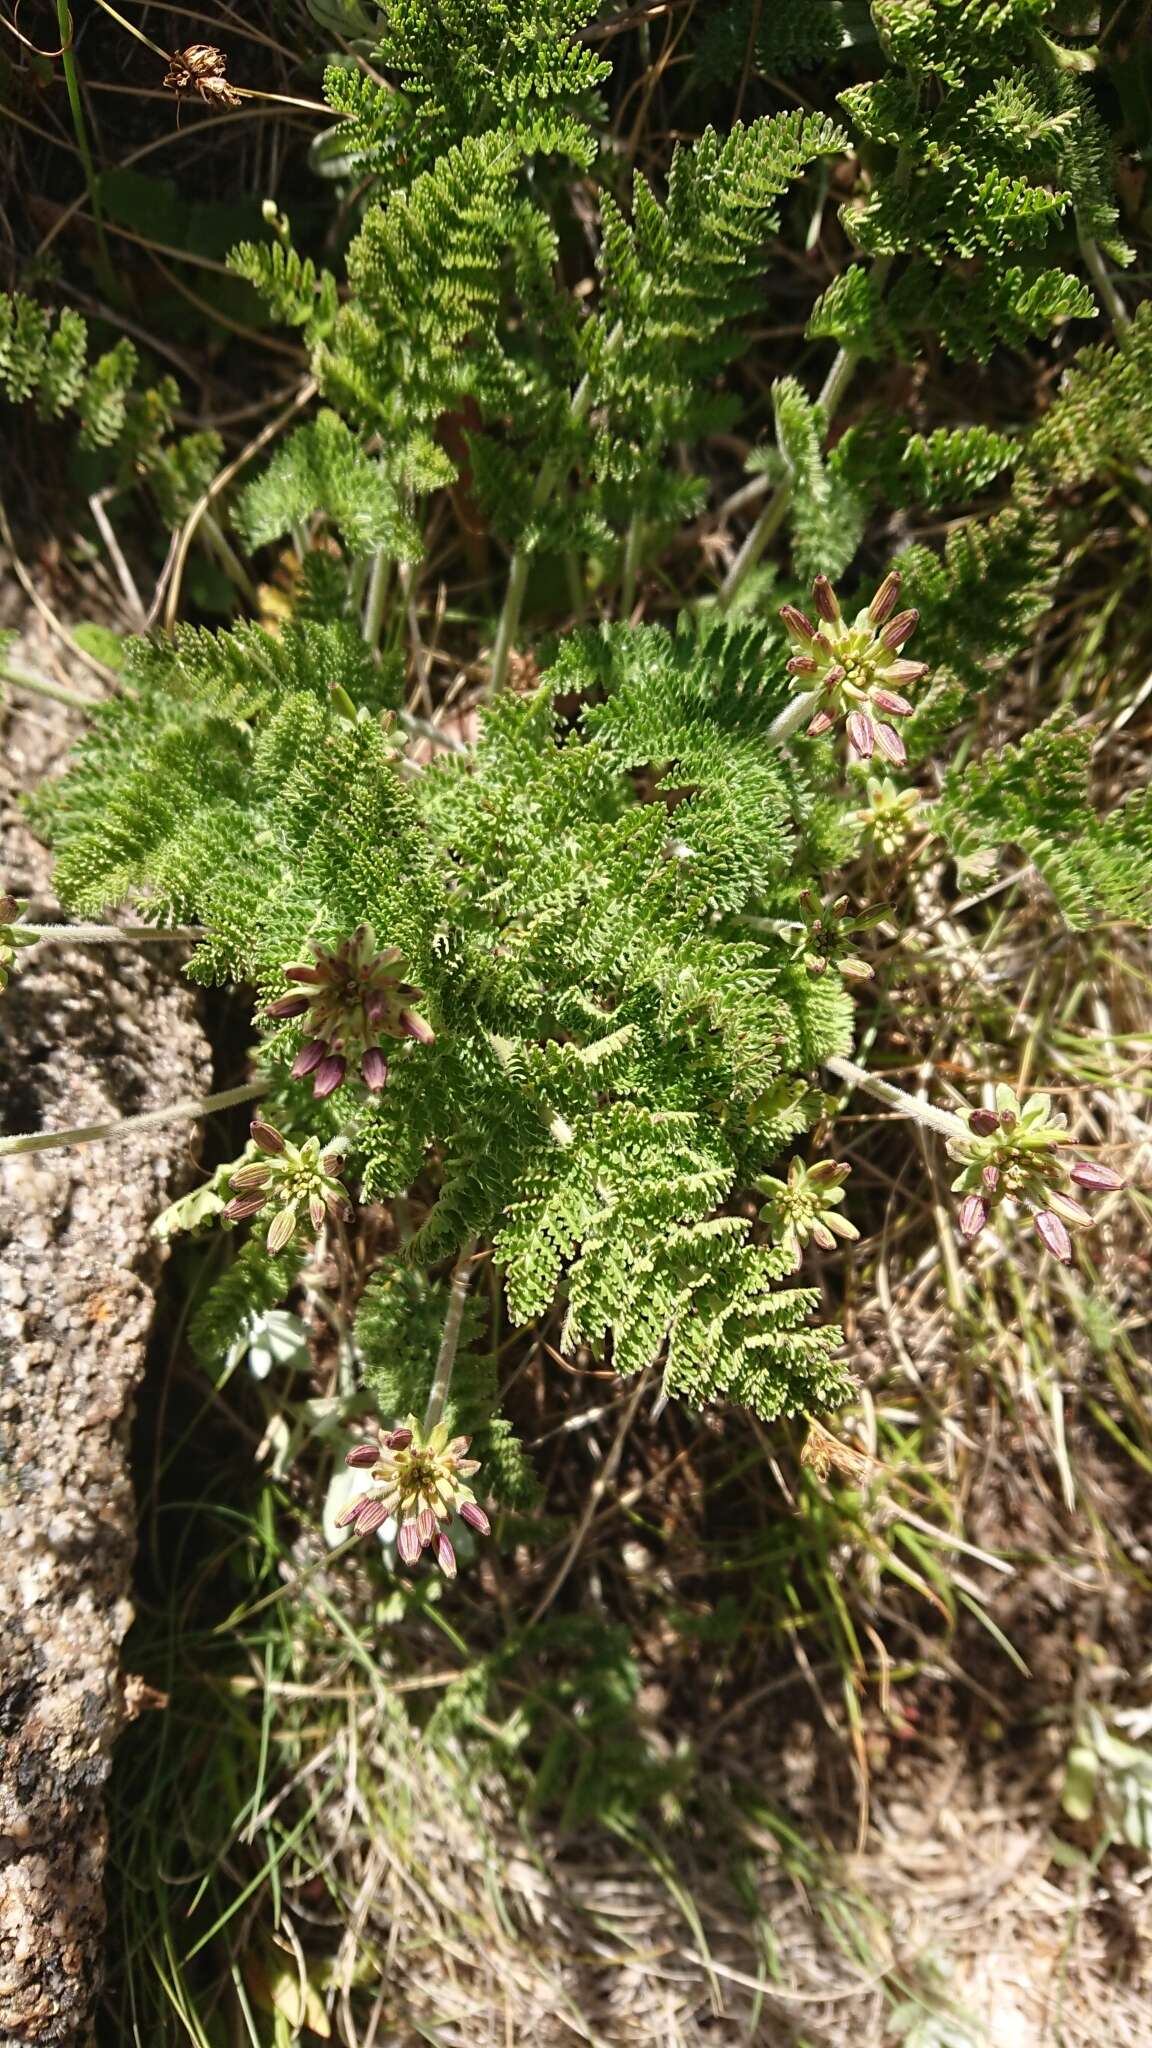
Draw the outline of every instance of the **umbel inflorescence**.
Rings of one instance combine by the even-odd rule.
[[[452,1435],[442,1420],[425,1432],[414,1415],[403,1424],[383,1433],[376,1440],[357,1445],[347,1454],[348,1467],[367,1473],[367,1490],[337,1517],[338,1526],[351,1526],[358,1535],[371,1534],[390,1522],[395,1525],[397,1554],[406,1564],[415,1564],[426,1549],[447,1577],[456,1577],[456,1552],[447,1530],[455,1517],[480,1535],[490,1534],[490,1521],[467,1482],[481,1468],[478,1460],[469,1457],[470,1437]]]
[[[1122,1177],[1112,1168],[1090,1159],[1067,1162],[1062,1155],[1071,1146],[1065,1117],[1053,1111],[1049,1096],[1037,1093],[1021,1104],[1012,1089],[1002,1084],[996,1088],[996,1109],[978,1108],[968,1112],[969,1137],[950,1141],[948,1151],[963,1169],[951,1186],[962,1195],[958,1221],[965,1237],[975,1239],[1003,1204],[1014,1204],[1030,1215],[1045,1247],[1064,1263],[1071,1263],[1073,1254],[1069,1228],[1088,1228],[1094,1221],[1089,1211],[1068,1186],[1095,1192],[1114,1192],[1123,1186]]]
[[[376,1093],[388,1083],[389,1064],[379,1041],[409,1039],[426,1046],[434,1042],[434,1031],[415,1006],[422,998],[421,990],[403,979],[404,954],[396,946],[378,949],[371,925],[363,924],[333,948],[316,948],[311,961],[288,964],[282,972],[297,991],[269,1003],[265,1014],[276,1020],[299,1020],[306,1035],[290,1070],[294,1080],[311,1076],[315,1098],[322,1100],[344,1084],[350,1060],[358,1063],[360,1078],[368,1089]]]
[[[843,717],[851,744],[862,759],[870,760],[877,749],[892,763],[903,766],[907,757],[904,741],[891,719],[910,717],[913,707],[902,691],[928,674],[928,663],[906,660],[900,652],[919,622],[916,609],[897,610],[902,580],[895,570],[887,576],[870,602],[848,622],[827,576],[816,576],[812,593],[818,624],[792,604],[780,611],[795,651],[787,663],[789,672],[817,694],[817,706],[806,728],[810,737],[827,732]]]

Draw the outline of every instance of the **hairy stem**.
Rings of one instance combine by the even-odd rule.
[[[1119,334],[1131,326],[1131,317],[1117,290],[1099,247],[1094,238],[1080,230],[1079,244],[1082,257],[1114,329]]]
[[[766,737],[769,742],[782,744],[792,737],[813,715],[820,701],[820,693],[807,690],[786,705],[769,727]]]
[[[230,1089],[205,1097],[188,1099],[128,1118],[53,1132],[23,1134],[0,1138],[0,1158],[19,1154],[75,1147],[131,1135],[138,1131],[176,1122],[193,1121],[217,1111],[260,1098],[267,1092],[267,1081],[260,1081]]]
[[[454,1267],[450,1285],[448,1307],[433,1381],[424,1418],[424,1433],[430,1431],[441,1419],[449,1393],[458,1347],[476,1242],[473,1238],[463,1249]]]
[[[496,695],[505,687],[509,660],[518,630],[531,561],[531,551],[517,548],[512,558],[507,589],[494,644],[488,694]],[[531,511],[538,512],[546,505],[560,481],[562,466],[556,459],[543,463],[530,499]],[[570,424],[577,427],[586,417],[593,398],[593,386],[590,372],[583,377],[570,402]],[[623,325],[618,323],[604,344],[604,359],[614,353],[623,335]]]
[[[20,933],[32,936],[41,941],[69,944],[144,944],[162,942],[192,941],[205,937],[204,928],[197,926],[162,928],[141,926],[125,928],[106,925],[75,923],[34,924],[21,921],[15,928]]]
[[[783,523],[790,505],[793,491],[793,479],[788,475],[780,482],[747,535],[720,588],[717,601],[723,610],[731,605],[743,582]],[[815,401],[823,412],[826,424],[830,424],[846,393],[861,358],[860,354],[842,347],[838,351]],[[883,286],[892,262],[892,257],[881,257],[874,264],[872,274],[874,284],[878,290]]]
[[[87,712],[91,711],[98,700],[89,698],[45,678],[23,674],[4,665],[0,665],[0,681],[31,694]]]
[[[374,651],[379,645],[389,584],[390,557],[387,551],[381,547],[373,556],[362,622],[362,636],[367,645]]]
[[[824,1060],[825,1067],[839,1078],[907,1116],[948,1138],[967,1140],[970,1135],[967,1125],[954,1113],[931,1106],[877,1075],[840,1056],[834,1055]]]

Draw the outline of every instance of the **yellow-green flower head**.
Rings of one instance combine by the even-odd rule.
[[[789,1253],[794,1273],[801,1268],[803,1248],[811,1241],[824,1250],[834,1250],[837,1239],[856,1240],[860,1236],[856,1226],[839,1213],[850,1168],[825,1159],[810,1167],[797,1155],[791,1161],[786,1181],[767,1176],[755,1184],[769,1198],[759,1215],[768,1224],[782,1248]]]
[[[348,1465],[368,1472],[368,1490],[338,1516],[338,1525],[351,1525],[359,1535],[371,1533],[391,1518],[397,1525],[397,1553],[406,1564],[415,1564],[424,1550],[429,1548],[443,1573],[451,1579],[456,1575],[455,1550],[444,1528],[457,1516],[480,1535],[490,1534],[490,1522],[466,1481],[481,1468],[478,1461],[467,1456],[471,1441],[467,1436],[450,1437],[447,1425],[441,1421],[425,1434],[415,1416],[409,1416],[404,1424],[382,1433],[377,1440],[355,1446],[347,1455]]]
[[[327,1214],[345,1221],[353,1214],[350,1198],[338,1176],[342,1170],[347,1141],[338,1137],[322,1147],[319,1139],[311,1135],[299,1147],[259,1117],[251,1122],[251,1138],[262,1156],[245,1161],[228,1175],[232,1198],[222,1211],[227,1220],[234,1222],[266,1212],[272,1215],[266,1239],[269,1252],[278,1253],[293,1239],[307,1218],[314,1232],[319,1231]]]
[[[901,852],[915,824],[915,814],[920,802],[920,792],[914,788],[901,789],[889,778],[868,777],[866,788],[868,803],[854,814],[855,820],[861,827],[878,855],[885,859],[893,859]]]
[[[795,606],[785,604],[780,613],[795,651],[787,663],[788,671],[823,698],[806,730],[812,738],[830,730],[843,716],[852,746],[863,760],[870,760],[877,749],[894,765],[906,764],[905,743],[890,719],[908,717],[914,708],[901,691],[928,673],[928,664],[903,659],[900,651],[918,624],[919,614],[915,609],[897,610],[901,579],[895,570],[886,577],[870,603],[848,622],[827,577],[818,575],[813,586],[813,601],[819,620],[816,625]]]
[[[980,1108],[968,1112],[969,1137],[948,1142],[949,1155],[964,1168],[951,1187],[963,1196],[958,1217],[961,1233],[970,1240],[980,1235],[994,1210],[1011,1200],[1030,1212],[1041,1241],[1060,1261],[1071,1264],[1073,1253],[1068,1226],[1089,1227],[1094,1220],[1085,1206],[1067,1191],[1067,1181],[1085,1189],[1108,1193],[1122,1188],[1124,1180],[1113,1169],[1095,1161],[1081,1160],[1067,1166],[1060,1155],[1069,1147],[1066,1118],[1052,1112],[1051,1097],[1035,1094],[1022,1105],[1012,1090],[1002,1084],[996,1088],[996,1110]]]

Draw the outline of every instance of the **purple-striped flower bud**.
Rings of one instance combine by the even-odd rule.
[[[224,1207],[223,1214],[228,1221],[239,1222],[257,1214],[265,1205],[265,1195],[261,1192],[254,1192],[232,1198]]]
[[[413,1432],[410,1428],[399,1427],[381,1435],[381,1441],[389,1450],[396,1451],[408,1448],[413,1440]]]
[[[387,1061],[382,1051],[376,1047],[369,1047],[363,1054],[360,1065],[361,1077],[369,1091],[377,1092],[387,1084],[389,1070]]]
[[[868,616],[873,626],[882,626],[891,615],[898,600],[901,584],[900,572],[890,571],[877,590],[868,608]]]
[[[1073,1197],[1062,1191],[1049,1188],[1047,1196],[1049,1208],[1066,1223],[1075,1227],[1090,1227],[1093,1220],[1091,1214],[1084,1205]]]
[[[813,601],[818,614],[827,624],[837,624],[842,616],[836,595],[830,582],[826,575],[820,574],[815,577],[812,589]]]
[[[424,1046],[429,1046],[435,1042],[435,1033],[426,1020],[415,1011],[405,1009],[400,1012],[399,1021],[407,1035]]]
[[[294,1061],[290,1072],[293,1079],[303,1078],[314,1071],[328,1055],[329,1048],[325,1040],[315,1039],[302,1045]]]
[[[1117,1191],[1125,1185],[1122,1176],[1111,1168],[1095,1161],[1079,1161],[1071,1169],[1070,1178],[1079,1185],[1089,1189],[1105,1192]]]
[[[420,1540],[421,1548],[426,1548],[432,1541],[436,1533],[437,1525],[436,1516],[430,1508],[423,1508],[418,1513],[416,1519],[417,1532]]]
[[[266,1153],[280,1156],[285,1150],[285,1140],[279,1131],[260,1117],[253,1117],[250,1126],[250,1134],[253,1141]]]
[[[813,657],[806,655],[793,655],[786,664],[786,671],[793,675],[810,677],[820,674],[820,665]]]
[[[915,630],[919,622],[919,610],[910,609],[898,614],[888,622],[880,636],[881,643],[884,647],[896,652]]]
[[[904,740],[896,728],[880,720],[874,725],[876,742],[880,750],[891,763],[898,766],[906,766],[907,756]]]
[[[886,712],[891,716],[903,717],[912,715],[913,708],[908,700],[896,693],[885,688],[877,688],[872,691],[872,702],[875,707]]]
[[[811,737],[817,737],[831,729],[836,721],[828,711],[821,709],[812,718],[806,729],[806,736]]]
[[[303,995],[292,997],[282,998],[266,1006],[265,1014],[271,1018],[279,1020],[291,1019],[305,1014],[309,1007],[309,997]]]
[[[491,1524],[485,1511],[475,1502],[464,1502],[459,1509],[460,1517],[464,1522],[484,1537],[491,1534]]]
[[[343,1082],[346,1072],[346,1063],[343,1057],[337,1054],[329,1054],[320,1061],[315,1071],[313,1086],[314,1097],[321,1101],[334,1092]]]
[[[405,1520],[400,1526],[397,1538],[397,1552],[402,1561],[409,1565],[414,1565],[418,1560],[422,1549],[416,1520]]]
[[[790,603],[780,608],[780,616],[788,629],[800,639],[810,644],[817,640],[817,630],[803,612]]]
[[[389,1510],[384,1501],[368,1497],[360,1506],[355,1525],[358,1536],[364,1536],[377,1530],[388,1520]]]
[[[1036,1228],[1044,1244],[1053,1255],[1064,1263],[1071,1264],[1073,1256],[1072,1244],[1067,1228],[1059,1216],[1049,1209],[1038,1212],[1035,1217]]]
[[[876,743],[876,729],[871,719],[863,712],[853,711],[847,716],[846,727],[850,742],[862,759],[867,760],[871,759]]]
[[[437,1564],[447,1580],[454,1580],[457,1574],[456,1557],[454,1547],[445,1533],[441,1532],[434,1538],[433,1551]]]
[[[959,1229],[966,1239],[973,1240],[978,1236],[987,1222],[988,1210],[986,1201],[978,1194],[969,1194],[961,1204],[958,1216]]]
[[[366,1442],[353,1446],[346,1454],[347,1466],[359,1469],[372,1467],[378,1460],[379,1454],[378,1444],[372,1442]]]
[[[987,1164],[982,1170],[981,1177],[984,1188],[990,1196],[995,1195],[1000,1183],[1000,1170],[995,1164]]]
[[[317,987],[325,985],[329,978],[328,973],[322,967],[312,964],[290,964],[282,969],[286,979],[302,985]]]

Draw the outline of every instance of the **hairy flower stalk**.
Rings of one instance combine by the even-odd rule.
[[[755,1184],[769,1199],[759,1213],[783,1249],[789,1253],[793,1273],[800,1269],[804,1247],[811,1241],[824,1251],[835,1250],[837,1239],[854,1241],[860,1236],[856,1226],[839,1213],[850,1168],[825,1159],[810,1167],[798,1156],[792,1158],[786,1181],[766,1176]]]
[[[306,1035],[290,1071],[294,1079],[312,1075],[314,1097],[324,1100],[346,1080],[350,1060],[358,1063],[360,1079],[374,1093],[386,1086],[389,1068],[380,1040],[409,1038],[425,1046],[434,1043],[435,1032],[413,1005],[423,997],[420,989],[400,978],[405,956],[396,946],[378,950],[372,927],[364,923],[332,949],[317,948],[311,961],[286,965],[284,975],[297,989],[267,1006],[266,1015],[277,1020],[301,1019]]]
[[[426,1432],[411,1414],[403,1425],[382,1433],[378,1440],[357,1445],[347,1455],[348,1465],[368,1472],[368,1490],[338,1516],[338,1526],[352,1526],[358,1535],[370,1534],[391,1519],[397,1524],[397,1553],[405,1564],[415,1564],[428,1549],[447,1578],[456,1577],[456,1553],[445,1528],[456,1517],[482,1536],[490,1533],[490,1521],[467,1482],[480,1468],[478,1461],[467,1456],[471,1441],[467,1436],[450,1437],[447,1424],[440,1420]]]
[[[1069,1145],[1066,1117],[1052,1113],[1050,1097],[1035,1094],[1022,1105],[1010,1088],[1001,1084],[996,1091],[996,1109],[977,1108],[968,1113],[968,1135],[949,1142],[948,1154],[964,1168],[952,1185],[962,1197],[958,1219],[962,1235],[971,1240],[980,1234],[994,1212],[1009,1200],[1029,1211],[1038,1234],[1048,1250],[1064,1263],[1071,1263],[1073,1252],[1069,1228],[1089,1228],[1094,1220],[1085,1205],[1068,1191],[1067,1182],[1085,1190],[1108,1192],[1120,1189],[1124,1183],[1118,1172],[1097,1162],[1082,1160],[1069,1165],[1059,1156]]]
[[[339,1137],[322,1147],[319,1139],[310,1135],[299,1147],[259,1117],[251,1123],[251,1137],[263,1157],[245,1161],[228,1176],[233,1196],[222,1212],[227,1221],[236,1222],[261,1214],[271,1214],[266,1241],[269,1252],[278,1253],[295,1237],[306,1216],[314,1232],[320,1229],[327,1215],[346,1221],[352,1214],[351,1199],[339,1178],[347,1142]]]
[[[815,624],[795,606],[785,605],[780,612],[794,650],[786,668],[817,696],[817,708],[805,730],[811,738],[830,731],[843,717],[851,744],[862,759],[870,760],[877,749],[892,763],[903,766],[907,757],[903,738],[890,720],[909,716],[914,708],[901,691],[927,674],[928,664],[904,659],[900,651],[919,623],[917,610],[897,611],[901,577],[894,570],[886,577],[870,603],[849,622],[843,616],[828,577],[818,575],[813,586],[813,601],[819,622]]]

